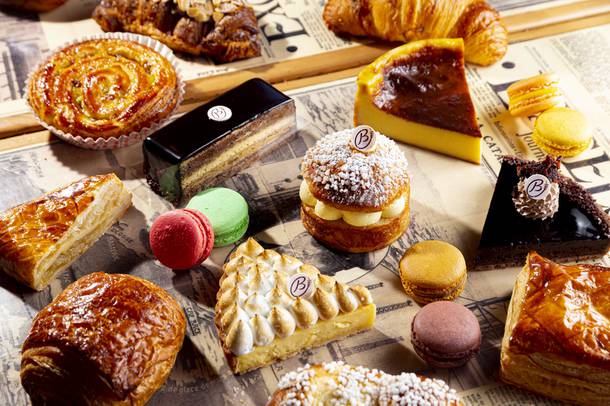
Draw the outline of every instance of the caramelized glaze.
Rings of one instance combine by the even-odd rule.
[[[528,263],[530,274],[521,313],[510,338],[511,351],[528,355],[537,352],[556,354],[580,364],[585,364],[610,370],[610,268],[592,265],[583,265],[567,266],[557,264],[531,252]]]
[[[30,82],[28,100],[35,113],[45,122],[64,132],[77,136],[96,138],[110,138],[139,131],[168,116],[173,110],[178,100],[178,80],[174,68],[167,59],[147,46],[131,41],[116,39],[97,39],[72,45],[55,54],[33,74]]]
[[[0,214],[0,259],[12,263],[18,268],[32,268],[51,246],[61,239],[74,222],[78,215],[85,210],[94,199],[94,192],[105,182],[115,175],[111,174],[94,176],[82,179],[64,188],[56,190],[39,198],[8,210]]]
[[[464,53],[456,49],[440,48],[427,46],[414,53],[396,58],[383,68],[383,80],[373,99],[375,105],[380,109],[390,114],[420,123],[477,137],[481,136],[463,68],[464,62]]]
[[[26,388],[32,390],[35,396],[41,396],[35,390],[37,376],[29,373],[23,376],[24,366],[30,363],[28,350],[43,349],[50,346],[59,348],[63,353],[75,352],[82,361],[92,363],[117,396],[123,399],[154,372],[158,364],[176,355],[181,346],[185,332],[185,317],[179,305],[167,292],[148,281],[128,275],[98,273],[83,277],[69,286],[35,317],[29,334],[23,346],[22,379]]]

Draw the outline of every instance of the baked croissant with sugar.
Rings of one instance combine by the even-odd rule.
[[[490,65],[501,59],[507,51],[507,31],[501,20],[498,12],[484,0],[397,0],[393,1],[381,0],[328,0],[322,16],[329,29],[338,34],[347,34],[371,37],[392,41],[407,42],[415,40],[435,38],[463,38],[465,45],[465,61],[481,65]]]

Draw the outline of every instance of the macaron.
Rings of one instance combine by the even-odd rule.
[[[416,353],[431,366],[439,368],[455,368],[463,365],[479,351],[481,343],[481,333],[479,324],[475,315],[463,305],[447,301],[439,301],[427,305],[419,310],[412,322],[411,342]]]
[[[559,79],[555,74],[548,73],[521,80],[514,83],[506,89],[509,97],[509,111],[512,116],[528,116],[537,114],[559,105],[565,103],[565,97],[559,86]]]
[[[231,244],[239,240],[246,232],[249,224],[248,205],[245,199],[236,191],[226,188],[212,188],[203,191],[194,196],[189,202],[186,207],[201,212],[209,219],[213,229],[215,237],[215,247],[221,247]]]
[[[592,141],[592,136],[593,130],[586,116],[579,111],[563,107],[558,107],[546,111],[539,116],[535,122],[532,137],[535,143],[543,150],[550,155],[566,157],[572,157],[578,155],[588,149]]]
[[[175,270],[186,270],[200,264],[210,256],[214,242],[214,234],[209,220],[202,214],[194,210],[184,209],[179,209],[162,214],[152,224],[149,235],[150,246],[156,258],[164,265]]]
[[[435,240],[427,240],[415,244],[406,251],[399,264],[400,276],[405,292],[417,302],[423,304],[441,300],[453,300],[463,291],[467,278],[467,269],[465,260],[460,250],[447,242]]]

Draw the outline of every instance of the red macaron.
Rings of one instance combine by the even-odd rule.
[[[153,223],[149,235],[150,246],[156,258],[164,265],[175,270],[184,270],[189,269],[200,264],[208,258],[214,245],[214,234],[210,223],[206,216],[196,210],[186,209],[179,209],[162,214]]]

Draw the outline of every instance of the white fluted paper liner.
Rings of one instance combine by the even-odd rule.
[[[51,132],[59,138],[69,143],[82,148],[97,150],[122,148],[139,142],[154,132],[171,119],[183,101],[185,90],[185,83],[182,76],[182,72],[179,66],[178,61],[173,52],[170,48],[158,41],[146,36],[130,33],[106,33],[88,36],[72,41],[68,42],[54,50],[30,73],[25,84],[25,92],[28,108],[34,115],[39,124]],[[87,41],[101,39],[120,39],[135,42],[149,47],[167,59],[171,64],[176,72],[177,80],[177,89],[178,95],[177,102],[172,112],[162,119],[148,126],[136,131],[116,137],[102,138],[83,137],[79,135],[74,135],[60,130],[41,119],[31,106],[29,99],[29,88],[32,77],[53,55],[70,46]]]

